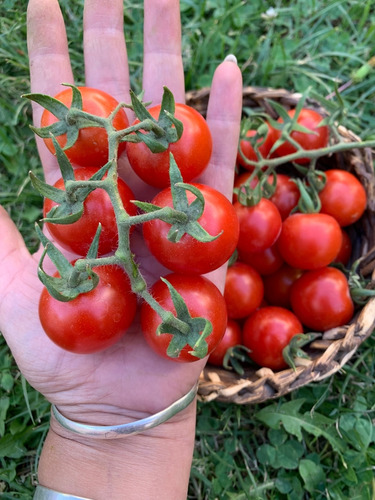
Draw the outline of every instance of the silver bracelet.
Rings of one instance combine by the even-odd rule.
[[[118,425],[105,426],[87,425],[73,421],[63,416],[59,411],[55,405],[51,406],[54,417],[61,426],[68,430],[84,436],[96,439],[112,439],[124,437],[141,433],[165,422],[184,409],[193,401],[197,393],[198,387],[198,382],[188,393],[165,409],[153,415],[137,421]]]
[[[90,500],[89,498],[83,497],[67,494],[50,489],[40,485],[39,484],[36,488],[33,498],[33,500]]]

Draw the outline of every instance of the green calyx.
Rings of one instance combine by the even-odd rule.
[[[72,102],[69,108],[58,100],[52,97],[41,94],[30,93],[22,96],[39,104],[58,118],[58,121],[46,127],[30,127],[39,137],[47,139],[53,136],[55,137],[66,134],[67,140],[64,149],[68,149],[73,146],[77,139],[81,128],[90,127],[96,127],[103,126],[98,117],[89,119],[91,115],[83,112],[82,107],[82,98],[81,93],[75,85],[64,84],[72,88]]]
[[[91,178],[86,181],[76,181],[73,168],[68,159],[65,153],[55,138],[56,137],[52,137],[58,162],[64,183],[66,189],[60,189],[50,185],[39,179],[31,172],[29,174],[33,186],[43,197],[48,198],[57,203],[50,211],[43,220],[43,222],[49,222],[57,224],[71,224],[75,222],[82,216],[84,207],[84,202],[88,195],[99,186],[104,176],[112,165],[109,162],[96,172]]]
[[[38,236],[45,248],[40,260],[38,270],[38,276],[41,282],[44,284],[51,296],[60,301],[65,302],[72,300],[82,293],[86,293],[92,290],[97,286],[99,279],[90,266],[84,265],[83,270],[71,264],[52,242],[49,241],[37,224],[36,231]],[[60,277],[51,276],[46,273],[43,268],[44,259],[47,254],[55,265],[59,273]],[[99,226],[95,237],[91,245],[86,258],[88,259],[97,257],[99,237],[101,228]]]
[[[217,235],[211,235],[199,224],[198,220],[202,215],[204,210],[205,202],[204,198],[200,190],[195,185],[184,183],[180,172],[172,154],[170,154],[170,169],[169,171],[173,204],[173,209],[166,207],[162,208],[150,203],[135,201],[136,206],[146,213],[153,215],[147,219],[156,218],[162,220],[171,225],[168,235],[169,240],[175,242],[180,241],[184,234],[188,234],[197,240],[203,242],[209,242],[214,240],[219,237],[221,233]],[[187,190],[194,194],[195,198],[189,205],[187,194]],[[141,218],[142,222],[147,218]]]
[[[296,361],[298,358],[303,359],[310,359],[310,357],[302,348],[321,336],[323,334],[319,333],[311,332],[313,333],[299,334],[295,335],[291,340],[289,344],[283,349],[283,357],[286,362],[292,369],[296,370]]]
[[[167,333],[173,335],[168,347],[167,352],[168,356],[172,358],[178,357],[182,350],[188,344],[192,349],[189,353],[199,359],[204,358],[208,352],[208,347],[206,339],[212,332],[212,323],[203,317],[192,317],[182,297],[170,283],[165,278],[160,279],[168,286],[174,306],[176,310],[176,316],[170,314],[166,314],[157,331],[157,335]]]

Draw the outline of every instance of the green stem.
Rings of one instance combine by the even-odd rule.
[[[143,292],[139,293],[139,296],[149,304],[161,318],[163,322],[167,322],[173,327],[177,329],[181,332],[185,334],[189,333],[190,329],[189,325],[185,322],[176,317],[173,313],[164,309],[154,298],[148,291],[146,288]]]
[[[292,162],[301,158],[307,158],[312,159],[329,155],[330,154],[344,151],[354,149],[375,148],[375,140],[368,140],[370,141],[356,142],[341,142],[325,148],[310,150],[306,150],[302,149],[296,152],[279,158],[269,159],[268,158],[257,161],[248,160],[249,164],[261,168],[265,166],[272,168],[288,162]]]
[[[126,227],[137,224],[141,224],[145,222],[157,219],[173,218],[175,222],[179,222],[183,223],[188,220],[188,216],[183,212],[176,210],[171,207],[164,207],[157,210],[151,212],[129,217],[125,218],[119,222],[122,227]]]

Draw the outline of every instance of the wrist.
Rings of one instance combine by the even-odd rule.
[[[128,436],[123,439],[97,440],[73,433],[63,427],[51,416],[51,427],[45,442],[40,459],[38,475],[40,484],[55,490],[93,499],[111,498],[113,500],[124,498],[125,491],[127,500],[157,499],[159,494],[163,500],[186,499],[187,491],[194,445],[196,406],[195,402],[166,422],[141,434]]]

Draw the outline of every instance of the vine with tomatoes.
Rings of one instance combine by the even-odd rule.
[[[304,95],[294,109],[287,110],[275,101],[268,103],[279,118],[275,119],[262,111],[253,113],[245,119],[237,157],[237,172],[234,189],[233,202],[240,224],[240,230],[236,253],[227,271],[224,295],[229,318],[225,334],[219,346],[209,357],[209,363],[244,373],[243,365],[247,363],[277,371],[303,363],[309,355],[302,349],[325,331],[348,324],[353,319],[358,304],[363,305],[374,293],[370,282],[358,272],[359,261],[352,262],[352,241],[349,235],[350,228],[363,217],[367,206],[366,190],[358,178],[350,171],[331,166],[330,155],[358,147],[374,147],[372,142],[347,143],[340,139],[333,117],[326,116],[307,106]]]
[[[141,327],[146,341],[160,355],[176,361],[192,362],[205,357],[214,349],[224,334],[227,318],[224,298],[217,287],[203,275],[218,268],[228,260],[237,245],[239,226],[234,208],[229,200],[213,188],[192,182],[208,165],[212,149],[212,139],[206,121],[196,110],[183,104],[176,104],[170,91],[165,88],[161,105],[147,108],[140,98],[131,93],[131,104],[118,103],[108,94],[94,88],[69,86],[53,98],[39,94],[29,94],[25,96],[45,107],[39,128],[32,128],[56,157],[61,171],[61,177],[52,186],[30,174],[33,185],[44,196],[43,221],[46,233],[37,224],[36,229],[44,248],[37,273],[44,286],[39,303],[40,321],[48,337],[63,349],[76,353],[85,354],[101,351],[118,342],[131,327],[139,310]],[[164,272],[150,289],[133,247],[134,240],[141,238]],[[150,188],[156,188],[158,194],[147,200],[137,200],[131,188],[119,175],[119,159],[125,151],[134,175]],[[51,275],[46,272],[46,255],[53,263],[57,271]],[[136,117],[130,125],[124,108],[130,108]],[[70,261],[65,250],[78,256]]]

